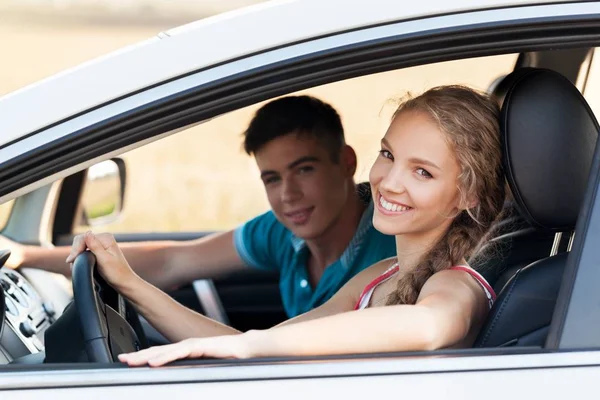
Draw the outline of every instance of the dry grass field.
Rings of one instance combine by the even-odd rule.
[[[124,213],[118,222],[98,229],[116,232],[181,231],[223,229],[232,227],[268,208],[253,160],[241,151],[241,133],[259,104],[251,106],[219,117],[123,155],[128,167],[128,185]],[[370,166],[378,150],[378,142],[387,125],[394,100],[408,91],[419,92],[434,85],[454,83],[467,84],[480,89],[486,89],[494,79],[510,70],[517,58],[514,54],[416,67],[360,78],[318,87],[305,91],[330,103],[340,111],[347,134],[347,140],[357,151],[360,157],[356,180],[365,180]],[[2,55],[2,67],[0,71],[0,95],[8,92],[82,62],[152,36],[166,27],[151,25],[52,23],[46,21],[0,20],[0,51]]]

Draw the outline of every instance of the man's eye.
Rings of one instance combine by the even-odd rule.
[[[263,179],[263,181],[265,185],[272,184],[280,180],[279,179],[278,177],[271,177]]]
[[[419,168],[416,170],[417,174],[418,174],[426,178],[432,178],[433,176],[426,170],[422,168]]]
[[[306,173],[311,172],[315,169],[314,168],[313,166],[303,166],[298,169],[298,171],[301,173]]]
[[[382,149],[382,150],[379,151],[380,155],[388,159],[393,160],[393,155],[387,150]]]

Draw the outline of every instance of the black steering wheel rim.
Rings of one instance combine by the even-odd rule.
[[[96,271],[96,258],[91,252],[87,251],[76,257],[72,270],[72,279],[74,302],[79,318],[86,353],[90,362],[105,363],[116,362],[116,355],[111,349],[111,334],[107,315],[110,311],[105,303],[106,300],[101,298],[101,293],[113,292],[117,302],[117,310],[135,336],[135,344],[131,344],[131,350],[147,347],[147,341],[139,323],[138,316],[133,307],[126,308],[124,300]],[[133,324],[129,321],[133,319]]]

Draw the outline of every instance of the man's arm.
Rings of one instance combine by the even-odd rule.
[[[213,234],[205,237],[189,241],[168,241],[140,243],[125,243],[120,245],[125,256],[136,273],[145,280],[162,289],[167,289],[187,283],[197,279],[211,278],[221,275],[225,275],[248,268],[235,249],[233,238],[233,231],[226,232]]]
[[[246,268],[245,264],[236,251],[233,241],[233,230],[222,233],[218,233],[194,240],[183,241],[134,242],[120,244],[121,249],[135,272],[145,280],[162,289],[167,289],[199,279],[212,277],[222,274],[227,274]],[[41,269],[70,276],[70,265],[66,262],[67,256],[85,251],[85,243],[79,247],[63,246],[52,248],[46,248],[35,246],[24,246],[3,237],[0,241],[0,247],[11,249],[13,253],[9,260],[8,266],[13,268],[26,267]]]

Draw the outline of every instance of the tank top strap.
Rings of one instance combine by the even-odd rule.
[[[365,287],[358,300],[355,306],[354,310],[363,309],[367,307],[374,291],[376,287],[391,278],[395,274],[399,271],[399,265],[395,262],[391,267],[387,269],[384,273],[373,280]]]
[[[470,274],[479,284],[483,289],[488,299],[488,302],[490,309],[496,299],[496,294],[494,290],[484,277],[474,269],[470,267],[462,265],[456,265],[448,269],[453,270],[458,270],[466,272]]]
[[[384,273],[372,280],[363,290],[355,306],[354,310],[365,309],[369,303],[375,288],[389,279],[400,270],[398,263],[394,263],[391,267],[387,269]],[[488,300],[489,307],[491,308],[496,298],[496,293],[483,276],[470,267],[462,265],[459,265],[448,268],[451,270],[457,270],[466,272],[474,278],[482,288]]]

